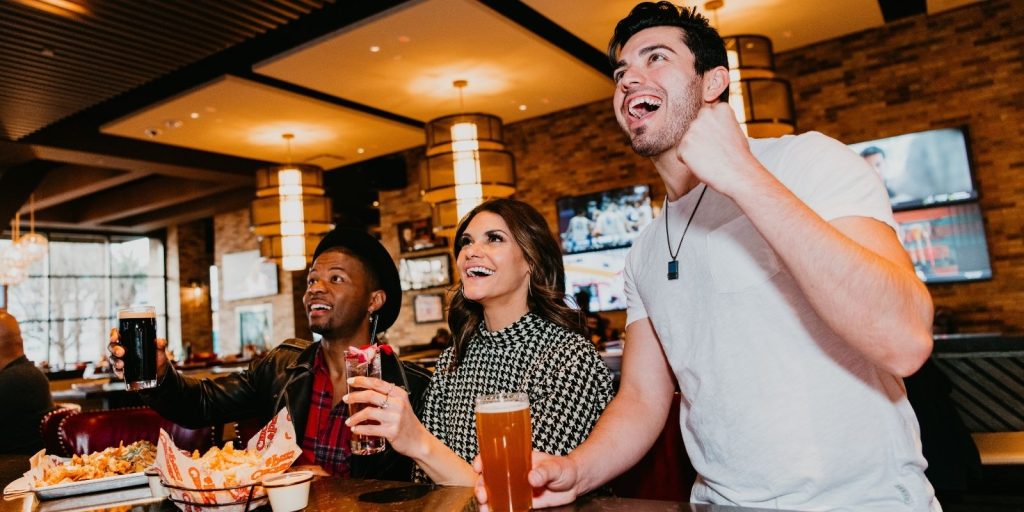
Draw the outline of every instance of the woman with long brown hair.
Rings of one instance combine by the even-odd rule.
[[[385,436],[395,449],[417,462],[417,479],[449,485],[474,485],[477,475],[469,464],[478,453],[473,400],[479,395],[503,392],[525,392],[529,396],[533,429],[533,449],[566,455],[586,438],[612,396],[612,376],[585,335],[583,315],[566,304],[564,270],[559,246],[542,215],[527,203],[510,199],[495,199],[477,206],[461,221],[456,232],[454,251],[461,281],[450,299],[449,322],[453,336],[452,345],[442,353],[428,391],[421,423],[410,408],[404,391],[383,382],[358,377],[352,386],[368,389],[345,396],[345,401],[375,404],[348,419],[354,433]],[[366,424],[366,420],[376,420],[380,425]]]

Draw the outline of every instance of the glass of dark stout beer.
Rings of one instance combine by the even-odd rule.
[[[124,377],[126,385],[129,390],[138,390],[151,388],[157,386],[157,374],[156,317],[155,306],[135,306],[118,311],[120,345],[125,349],[123,360],[124,366]]]

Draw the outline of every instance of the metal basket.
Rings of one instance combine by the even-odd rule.
[[[178,499],[168,493],[167,499],[174,503],[184,505],[189,509],[205,509],[210,508],[214,509],[231,506],[244,505],[244,512],[249,512],[254,503],[267,499],[267,495],[255,496],[255,489],[261,485],[257,483],[245,484],[236,486],[213,488],[206,488],[200,489],[173,485],[161,479],[161,484],[168,489],[178,490],[184,493],[195,493],[218,492],[223,491],[228,492],[239,489],[249,489],[245,500],[220,503],[210,503],[191,501],[187,499]]]

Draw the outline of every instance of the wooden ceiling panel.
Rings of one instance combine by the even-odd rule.
[[[353,163],[424,144],[424,135],[421,129],[240,78],[229,76],[103,126],[102,133],[262,160],[285,162],[288,157],[286,145],[281,136],[284,132],[295,134],[291,151],[293,162],[330,155],[338,162]]]
[[[421,121],[460,111],[481,111],[497,115],[507,122],[533,117],[603,99],[611,95],[612,84],[609,78],[573,56],[475,0],[430,0],[410,3],[377,16],[369,22],[361,23],[254,66],[255,72]],[[458,91],[451,84],[458,79],[468,80],[461,107]]]

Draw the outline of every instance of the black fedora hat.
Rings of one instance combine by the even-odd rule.
[[[378,331],[386,330],[396,321],[401,307],[402,299],[402,293],[399,274],[392,257],[380,242],[367,233],[354,228],[337,228],[325,235],[316,248],[313,257],[314,262],[323,252],[333,249],[341,249],[355,256],[374,274],[379,285],[386,295],[385,304],[378,310]]]

